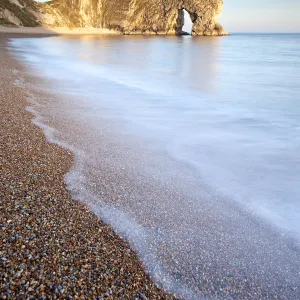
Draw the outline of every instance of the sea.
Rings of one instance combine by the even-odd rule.
[[[73,198],[82,201],[119,234],[128,240],[137,253],[155,282],[167,290],[187,299],[265,299],[279,297],[287,299],[300,299],[300,34],[240,34],[224,37],[87,35],[23,38],[10,38],[8,48],[25,69],[15,71],[16,85],[28,91],[28,110],[34,114],[34,123],[43,128],[48,140],[69,149],[74,154],[74,164],[65,179]]]

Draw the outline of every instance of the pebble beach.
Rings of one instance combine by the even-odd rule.
[[[112,229],[100,220],[82,204],[72,200],[64,182],[64,176],[72,165],[72,155],[68,151],[47,142],[42,130],[32,124],[32,114],[26,111],[27,101],[25,91],[13,85],[13,71],[21,68],[7,50],[6,45],[9,34],[0,34],[0,75],[1,125],[0,129],[1,139],[1,166],[0,239],[0,299],[43,299],[47,298],[80,299],[175,299],[172,295],[166,293],[155,285],[145,271],[135,252],[131,249],[126,241],[114,233]]]
[[[67,299],[167,299],[179,297],[186,299],[300,299],[299,212],[299,128],[298,91],[299,35],[236,35],[218,42],[209,38],[136,37],[83,35],[75,37],[67,35],[60,36],[6,32],[0,36],[1,162],[1,187],[0,248],[1,282],[0,299],[60,298]],[[254,74],[269,74],[270,89],[265,93],[264,79]],[[192,59],[205,49],[197,69]],[[286,74],[286,80],[279,82],[278,69],[281,74]],[[209,86],[216,89],[207,95]],[[253,59],[264,63],[253,65]],[[173,75],[184,70],[180,77]],[[274,49],[268,56],[266,49]],[[256,53],[254,57],[248,57],[248,53]],[[297,64],[290,65],[291,57]],[[177,61],[182,52],[185,57]],[[249,68],[244,69],[246,59]]]

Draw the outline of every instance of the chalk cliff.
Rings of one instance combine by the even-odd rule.
[[[9,26],[15,26],[34,27],[41,26],[39,8],[36,2],[32,0],[0,0],[0,25]]]
[[[124,34],[182,34],[182,28],[184,24],[184,8],[190,15],[191,19],[194,23],[192,33],[194,35],[225,35],[227,34],[218,22],[219,15],[221,14],[223,6],[223,0],[53,0],[46,3],[35,4],[38,8],[39,13],[35,13],[37,21],[48,27],[61,27],[78,28],[90,27],[114,30]],[[4,1],[9,2],[22,2],[25,0],[0,0],[0,3]],[[29,2],[35,2],[31,0],[26,0]]]

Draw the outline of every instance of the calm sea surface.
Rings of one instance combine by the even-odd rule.
[[[279,295],[292,299],[300,295],[300,35],[237,34],[229,37],[166,37],[92,36],[10,39],[9,46],[20,61],[28,67],[29,75],[16,70],[16,83],[29,91],[30,108],[37,116],[36,123],[43,127],[48,138],[72,150],[75,155],[75,164],[66,179],[73,196],[84,201],[100,216],[131,242],[155,280],[169,290],[178,292],[187,298],[245,298],[248,293],[262,299]]]

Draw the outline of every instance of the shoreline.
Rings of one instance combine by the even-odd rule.
[[[133,299],[172,299],[175,298],[157,287],[146,273],[137,255],[130,247],[127,241],[118,236],[113,230],[89,211],[85,205],[71,199],[64,180],[65,175],[73,165],[73,155],[68,151],[48,142],[42,130],[32,123],[33,115],[25,109],[28,105],[26,91],[14,85],[14,70],[23,70],[8,52],[5,46],[9,34],[0,34],[0,54],[1,64],[0,83],[1,107],[1,151],[2,155],[1,172],[1,226],[0,258],[1,270],[0,297],[4,299],[15,297],[46,296],[62,298],[78,297],[93,298],[99,297]]]
[[[30,35],[34,34],[47,35],[98,35],[121,35],[121,33],[112,30],[96,28],[78,28],[70,29],[66,27],[56,27],[52,28],[40,27],[13,27],[1,26],[0,24],[0,33],[13,34],[19,34]]]
[[[71,29],[67,27],[48,27],[50,28],[44,27],[9,27],[0,25],[0,33],[16,34],[33,35],[31,34],[50,35],[69,35],[73,36],[84,35],[116,35],[123,36],[121,35],[130,36],[168,36],[166,37],[175,36],[180,36],[203,37],[224,37],[232,35],[228,33],[219,35],[199,35],[199,36],[191,34],[179,34],[174,31],[167,34],[163,33],[145,32],[129,32],[131,33],[125,32],[123,33],[118,31],[107,29],[96,28],[92,27],[82,28],[75,28]]]
[[[26,95],[29,105],[26,109],[34,115],[32,122],[41,128],[47,140],[67,150],[73,160],[60,175],[60,184],[65,182],[72,198],[81,201],[102,220],[128,241],[128,249],[133,249],[138,254],[131,264],[141,261],[141,265],[158,285],[187,299],[207,298],[247,298],[253,295],[259,298],[296,298],[299,294],[299,242],[290,233],[279,226],[260,209],[263,205],[253,210],[233,195],[237,191],[233,185],[227,195],[221,180],[209,185],[209,171],[218,175],[227,175],[219,169],[218,163],[206,158],[212,166],[191,170],[191,163],[203,162],[203,158],[186,160],[183,152],[174,145],[173,151],[168,151],[168,131],[147,130],[142,123],[148,120],[152,123],[166,125],[168,109],[161,109],[160,105],[153,105],[152,100],[159,100],[164,107],[169,94],[155,95],[141,95],[137,75],[144,83],[150,80],[150,84],[141,85],[146,91],[157,82],[152,76],[162,74],[150,70],[147,76],[135,71],[135,65],[141,67],[154,50],[158,54],[162,46],[151,48],[152,41],[144,39],[139,53],[144,54],[142,59],[129,63],[126,53],[135,53],[136,44],[127,39],[111,37],[103,38],[107,42],[104,47],[95,42],[100,38],[90,36],[87,44],[84,37],[54,37],[45,39],[36,34],[37,39],[16,39],[11,34],[7,43],[9,52],[12,56],[12,66],[3,78],[4,87],[12,87],[8,96],[19,91]],[[47,179],[42,182],[42,188],[52,194],[52,186],[45,185],[57,178],[55,169],[68,162],[63,154],[56,159],[46,153],[51,161],[51,173],[46,172]],[[187,118],[179,119],[194,127],[200,126],[209,130],[194,139],[201,146],[204,136],[213,132],[207,122],[217,124],[221,121],[213,114],[206,122],[190,123]],[[26,161],[19,168],[29,173],[29,185],[34,184],[49,168],[48,163],[39,165],[40,171],[31,170]],[[183,105],[172,105],[172,109],[193,108],[210,113],[203,105],[194,106],[194,94],[184,85],[179,87],[190,96]],[[24,137],[20,133],[13,138],[19,141],[24,158],[30,149],[23,141]],[[44,153],[44,148],[31,137],[30,147]],[[57,212],[57,203],[50,202],[49,215]],[[71,229],[80,240],[82,233],[90,241],[90,234]],[[169,90],[168,82],[163,80],[158,90]],[[173,39],[166,42],[176,52],[177,41]],[[18,117],[25,107],[13,104]],[[156,133],[167,143],[159,145],[160,139],[152,138],[151,133]],[[111,260],[104,260],[105,270],[111,268]],[[78,223],[76,215],[63,222],[63,227],[74,219]],[[101,68],[103,60],[108,53],[113,60],[104,60],[105,68]],[[65,235],[65,231],[59,231],[58,244]],[[101,263],[107,252],[107,246],[100,255]],[[40,212],[33,214],[25,209],[25,215],[39,216]],[[64,260],[75,255],[58,254]],[[76,257],[68,265],[76,265],[78,256],[75,250]],[[148,110],[148,98],[155,110]],[[71,210],[63,202],[65,214]],[[130,72],[117,72],[126,66]],[[181,123],[171,121],[172,129]],[[235,132],[235,128],[225,128],[226,132]],[[178,99],[175,88],[172,101]],[[208,149],[214,149],[210,143],[204,143]],[[57,232],[55,228],[48,230],[51,235]],[[11,187],[20,179],[18,173]],[[259,187],[253,185],[253,191],[260,191]],[[51,245],[57,247],[56,236]],[[241,157],[237,156],[237,163],[241,165]],[[180,140],[189,144],[190,138]],[[150,299],[156,297],[142,292]],[[115,294],[111,297],[117,298],[124,294]],[[261,164],[254,164],[259,172]],[[3,62],[8,63],[8,58],[3,56]],[[173,87],[179,81],[172,79]],[[236,149],[242,149],[231,140]],[[137,298],[129,292],[128,298]],[[197,149],[191,145],[192,154]],[[93,243],[89,251],[95,251]],[[10,148],[5,156],[10,157]],[[173,66],[180,67],[175,60]],[[114,64],[121,57],[120,64]],[[147,108],[147,116],[142,117]],[[88,268],[87,277],[92,272]],[[76,54],[69,53],[73,48]],[[12,81],[18,86],[13,88]],[[60,214],[57,221],[61,224]],[[161,60],[155,60],[154,66]],[[120,55],[122,47],[125,51]],[[35,192],[41,189],[39,185]]]

